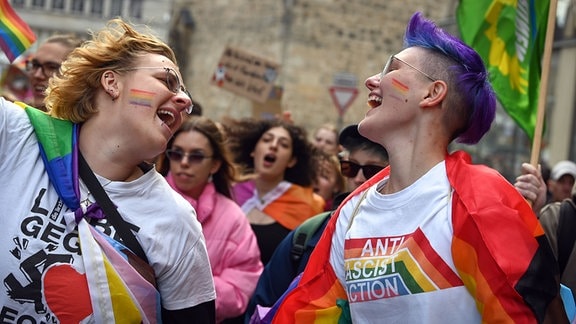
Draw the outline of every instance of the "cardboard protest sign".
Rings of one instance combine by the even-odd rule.
[[[215,85],[229,91],[257,102],[263,103],[267,101],[272,90],[278,74],[279,64],[267,59],[248,52],[239,48],[227,47],[224,52],[212,77],[211,84]]]

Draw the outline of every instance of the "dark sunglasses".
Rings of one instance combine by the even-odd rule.
[[[207,156],[202,153],[198,152],[196,152],[186,153],[179,150],[168,149],[165,153],[169,160],[176,162],[181,162],[185,157],[187,158],[189,163],[200,163],[205,159],[212,158],[212,156]]]
[[[356,177],[360,169],[362,169],[363,174],[366,179],[371,178],[384,168],[383,166],[373,165],[360,165],[355,163],[351,161],[340,161],[341,171],[343,175],[349,178],[353,178]]]

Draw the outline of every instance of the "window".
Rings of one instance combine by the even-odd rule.
[[[84,11],[84,0],[72,0],[71,7],[71,12],[74,14],[82,14]]]
[[[95,16],[97,16],[102,17],[103,13],[103,1],[101,0],[92,0],[91,3],[92,4],[91,9],[91,13]]]
[[[112,0],[111,3],[110,11],[110,15],[111,17],[122,16],[122,14],[123,0]]]
[[[34,8],[38,8],[43,9],[45,6],[45,0],[33,0],[32,3],[32,7]]]
[[[58,11],[63,11],[64,9],[64,0],[52,0],[52,9]]]
[[[129,8],[129,17],[138,18],[142,18],[142,7],[143,5],[142,0],[131,0]]]
[[[15,8],[24,8],[24,5],[25,1],[23,0],[13,0],[12,3],[12,7]]]

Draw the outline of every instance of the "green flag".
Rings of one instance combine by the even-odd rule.
[[[527,134],[532,140],[537,117],[539,87],[541,70],[541,62],[544,46],[549,5],[550,0],[461,0],[457,9],[457,20],[462,39],[481,55],[490,74],[490,80],[500,102],[507,112]]]

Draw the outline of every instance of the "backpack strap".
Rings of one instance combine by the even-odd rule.
[[[314,216],[306,220],[299,226],[294,230],[295,232],[293,237],[291,253],[291,258],[293,262],[299,262],[306,249],[306,246],[310,238],[318,229],[327,217],[331,215],[332,211],[328,211]]]
[[[561,274],[563,273],[573,249],[576,238],[576,207],[572,199],[565,199],[561,204],[559,214],[557,233],[558,255],[558,262]]]

